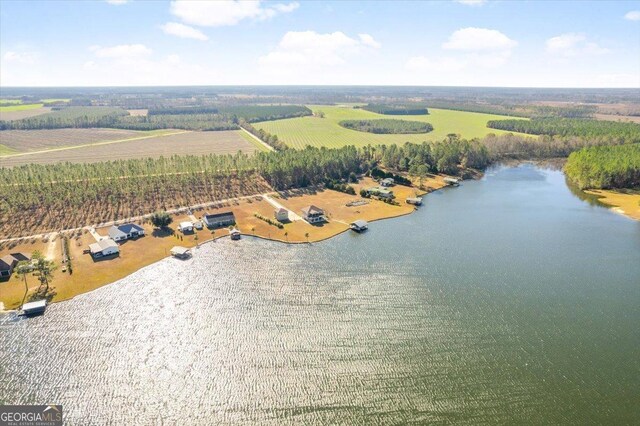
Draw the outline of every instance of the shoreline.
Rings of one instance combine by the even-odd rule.
[[[307,244],[326,241],[350,230],[349,223],[361,219],[371,222],[413,214],[417,208],[404,202],[407,197],[423,196],[447,186],[443,180],[444,176],[434,176],[424,179],[425,190],[397,185],[393,187],[398,205],[391,205],[378,200],[368,199],[331,190],[312,188],[276,193],[275,198],[291,212],[299,211],[302,205],[317,205],[325,209],[328,222],[318,225],[311,225],[301,220],[286,223],[280,229],[256,217],[272,217],[274,208],[263,196],[228,201],[218,208],[202,209],[193,212],[193,216],[204,212],[233,211],[236,218],[236,226],[245,237],[253,237],[285,244]],[[142,222],[146,235],[135,240],[127,240],[119,245],[120,251],[118,256],[97,261],[84,253],[84,249],[96,239],[85,229],[69,236],[69,251],[73,267],[73,274],[62,271],[62,237],[39,241],[33,239],[10,247],[2,251],[13,252],[32,252],[39,249],[43,254],[58,253],[52,257],[58,267],[50,285],[49,304],[65,301],[118,281],[146,267],[170,257],[169,250],[172,246],[182,246],[192,249],[228,236],[230,232],[225,228],[210,230],[206,228],[190,234],[182,234],[175,229],[168,232],[153,228],[149,223]],[[0,313],[7,313],[20,307],[25,291],[25,284],[14,275],[6,281],[0,282],[0,287],[3,291],[0,301],[5,307]],[[353,185],[357,193],[363,188],[372,186],[375,182],[368,177]],[[27,302],[38,286],[37,280],[29,275]],[[173,215],[173,227],[190,217],[185,211]],[[105,236],[107,228],[96,228],[100,236]],[[359,206],[348,205],[354,201],[364,201]]]

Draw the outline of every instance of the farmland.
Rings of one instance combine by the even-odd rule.
[[[24,152],[41,150],[58,147],[79,145],[105,141],[120,140],[132,138],[139,135],[144,135],[146,132],[140,132],[124,130],[99,128],[97,129],[61,129],[39,130],[8,130],[0,132],[0,144],[19,152]]]
[[[427,134],[371,134],[347,129],[341,126],[338,122],[345,120],[389,119],[388,115],[382,115],[360,109],[338,106],[314,105],[309,107],[316,113],[320,111],[324,113],[324,118],[314,116],[255,123],[254,127],[276,135],[289,146],[296,148],[302,148],[308,145],[315,146],[338,147],[346,145],[360,146],[411,142],[434,141],[444,139],[447,134],[454,133],[459,134],[466,138],[483,137],[490,133],[503,134],[508,132],[486,128],[486,123],[490,120],[498,120],[506,117],[498,115],[477,113],[429,108],[429,115],[403,115],[401,119],[431,123],[435,129]]]
[[[51,112],[51,107],[43,107],[42,104],[36,104],[37,107],[31,108],[16,109],[13,107],[0,107],[0,121],[10,121],[23,119],[33,117],[44,114]],[[15,105],[18,107],[24,105]]]
[[[57,131],[66,133],[87,132],[90,136],[92,131],[109,132],[124,132],[131,135],[126,139],[92,143],[74,147],[63,147],[0,157],[0,167],[10,167],[33,163],[38,164],[50,164],[68,161],[75,163],[89,163],[112,160],[142,158],[155,158],[177,154],[185,155],[222,154],[233,154],[239,151],[250,153],[266,149],[241,131],[196,132],[182,131],[162,131],[142,132],[122,131],[110,129],[61,129]],[[56,130],[43,130],[44,135]],[[24,131],[30,133],[37,131]]]

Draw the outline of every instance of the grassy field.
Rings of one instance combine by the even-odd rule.
[[[66,147],[16,154],[0,157],[0,167],[10,167],[33,163],[42,164],[49,164],[67,161],[77,163],[85,163],[105,161],[119,159],[168,157],[175,154],[186,155],[221,154],[234,154],[239,151],[250,153],[265,149],[256,142],[245,137],[241,131],[194,132],[190,131],[162,131],[135,132],[135,136],[128,139],[93,143],[72,147]],[[84,129],[63,129],[67,131]]]
[[[37,109],[43,107],[43,103],[30,104],[26,104],[18,103],[20,104],[15,104],[8,106],[0,106],[0,112],[25,111],[23,110],[26,110]]]
[[[315,111],[321,111],[325,113],[325,118],[311,117],[305,117],[255,123],[254,127],[262,129],[277,136],[291,147],[301,148],[307,145],[333,147],[348,145],[364,146],[371,145],[441,140],[451,133],[461,134],[464,138],[482,137],[490,133],[503,134],[507,132],[487,128],[486,123],[490,120],[513,118],[496,115],[448,110],[429,109],[430,114],[426,115],[392,116],[378,114],[359,109],[341,106],[312,105],[308,107]],[[341,120],[362,119],[387,119],[391,118],[427,122],[433,125],[434,130],[427,134],[374,134],[346,129],[338,124]]]

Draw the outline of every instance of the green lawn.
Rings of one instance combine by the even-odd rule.
[[[39,104],[18,104],[7,106],[0,106],[0,112],[5,112],[20,111],[40,108],[44,105],[41,103],[37,103]]]
[[[412,142],[435,141],[444,139],[447,134],[454,133],[459,134],[465,138],[483,137],[490,133],[499,134],[504,134],[508,132],[487,128],[486,123],[491,120],[514,118],[498,115],[429,108],[429,115],[394,116],[382,115],[359,109],[341,106],[308,105],[314,111],[321,111],[325,112],[325,118],[309,117],[296,118],[254,123],[254,127],[263,129],[271,134],[275,134],[288,145],[295,148],[302,148],[307,145],[317,146],[336,147],[351,145],[360,146]],[[431,132],[426,134],[375,134],[346,129],[337,123],[342,120],[355,119],[382,119],[390,119],[424,121],[432,124],[435,129]]]

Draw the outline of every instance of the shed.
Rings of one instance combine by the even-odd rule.
[[[289,220],[289,216],[288,215],[289,213],[287,209],[281,207],[281,208],[276,209],[274,213],[275,218],[280,222],[285,222]]]
[[[395,182],[393,178],[386,178],[381,180],[381,184],[383,187],[387,187],[394,186],[395,184]]]
[[[184,221],[179,224],[179,230],[184,233],[191,232],[195,231],[194,230],[194,226],[192,222],[188,221]]]
[[[238,229],[234,228],[229,232],[232,240],[239,240],[241,237],[241,233]]]

